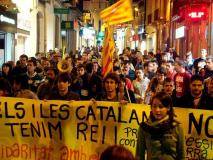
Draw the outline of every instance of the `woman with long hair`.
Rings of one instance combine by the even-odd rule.
[[[145,160],[145,150],[147,153],[147,160],[185,160],[184,151],[184,139],[182,127],[181,127],[179,122],[174,119],[174,113],[172,101],[171,97],[164,92],[160,92],[153,96],[151,103],[151,111],[149,119],[145,122],[141,123],[138,133],[138,138],[136,152],[136,157],[140,160]]]
[[[12,65],[8,63],[3,63],[2,68],[2,73],[1,77],[2,77],[9,81],[9,82],[11,85],[13,80],[12,71]]]

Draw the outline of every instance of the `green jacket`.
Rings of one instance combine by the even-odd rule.
[[[173,120],[172,126],[167,124],[169,124],[168,115],[167,117],[160,121],[156,121],[152,122],[151,118],[146,122],[141,124],[139,128],[136,152],[136,157],[140,160],[145,160],[145,152],[146,150],[147,160],[184,160],[185,158],[184,141],[183,131],[180,125],[177,121]]]

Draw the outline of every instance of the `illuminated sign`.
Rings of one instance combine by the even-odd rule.
[[[186,20],[190,22],[199,22],[203,20],[207,20],[208,18],[208,8],[207,4],[193,4],[189,5],[186,5],[180,9],[179,14],[179,15],[181,18]]]
[[[188,8],[187,16],[189,20],[196,22],[197,21],[205,20],[207,19],[208,11],[207,6],[203,4],[199,4],[201,5],[193,5],[189,7]]]
[[[30,31],[31,27],[31,21],[28,19],[26,19],[18,15],[17,23],[17,27],[20,29],[27,30],[25,31]]]
[[[178,28],[177,27],[175,37],[176,39],[181,38],[185,36],[185,26],[183,26]]]
[[[204,12],[192,12],[188,15],[192,18],[202,18],[200,17],[204,16]]]
[[[0,15],[0,21],[3,22],[4,22],[15,25],[15,20],[11,18],[7,17],[3,15]]]
[[[74,29],[74,25],[73,21],[62,21],[61,24],[61,29]]]
[[[94,39],[95,35],[95,30],[87,28],[83,28],[83,37],[86,39]]]

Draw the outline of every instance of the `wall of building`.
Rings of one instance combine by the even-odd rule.
[[[16,34],[16,45],[15,60],[18,60],[21,54],[25,54],[29,56],[29,57],[34,56],[36,52],[47,52],[51,49],[54,49],[55,47],[56,26],[55,21],[54,7],[61,7],[61,5],[58,1],[52,0],[51,0],[47,3],[48,2],[44,3],[39,2],[39,0],[24,0],[20,1],[18,0],[14,0],[20,12],[19,14],[20,22],[29,24],[27,25],[29,26],[24,26],[22,25],[18,28],[22,31],[19,34],[19,30]],[[63,16],[58,15],[59,19],[58,26],[57,24],[58,30],[58,47],[61,47],[62,40],[60,32],[61,32],[60,27],[61,17]]]
[[[96,32],[96,34],[93,40],[89,40],[90,41],[94,41],[94,44],[92,45],[96,45],[96,40],[97,42],[96,35],[99,35],[98,34],[100,30],[98,29],[101,29],[101,23],[98,22],[101,21],[100,16],[100,12],[106,8],[108,7],[108,1],[104,0],[93,0],[91,1],[84,1],[83,8],[85,10],[90,12],[91,14],[91,22],[93,22],[93,27],[95,28],[93,28]],[[87,40],[84,40],[84,37],[82,40],[86,42],[87,41],[89,41]],[[86,22],[85,24],[84,23],[85,27],[87,26]]]
[[[155,52],[157,48],[157,30],[156,25],[152,22],[154,22],[154,11],[159,4],[159,2],[155,0],[146,0],[146,32],[148,33],[146,39],[146,46],[147,51],[151,51]],[[151,15],[152,15],[151,23],[148,23],[148,16]]]
[[[30,31],[30,35],[29,39],[30,43],[30,51],[31,52],[27,53],[27,55],[32,56],[34,56],[37,51],[37,15],[39,10],[38,9],[38,0],[33,0],[32,3],[30,14],[31,27]],[[40,15],[43,16],[42,12],[41,11]]]
[[[185,57],[185,54],[190,51],[192,52],[194,58],[196,58],[200,56],[200,52],[203,48],[208,50],[209,54],[212,54],[212,29],[211,31],[212,25],[212,12],[211,10],[212,4],[206,6],[208,11],[209,12],[204,14],[208,14],[208,18],[206,19],[202,18],[196,21],[192,20],[192,18],[186,18],[174,20],[172,23],[171,32],[172,30],[173,34],[171,37],[173,42],[173,45],[177,50],[181,57]],[[177,29],[182,26],[185,28],[184,35],[184,37],[179,38],[175,38],[175,33]],[[177,7],[176,9],[174,5],[173,10],[177,10],[178,9]],[[185,5],[187,4],[182,4]]]
[[[46,20],[45,18],[46,24],[46,33],[44,41],[44,52],[46,52],[50,50],[50,49],[54,49],[55,47],[55,21],[54,8],[54,4],[52,3],[46,3],[45,10],[45,16]]]
[[[169,43],[170,31],[170,24],[171,8],[170,4],[171,0],[146,0],[146,32],[148,33],[146,42],[147,44],[147,50],[150,51],[156,52],[157,49],[162,49],[160,50],[164,51],[169,47],[170,47]],[[151,14],[151,22],[152,23],[148,22],[148,18]],[[158,14],[156,14],[156,12],[158,9]]]

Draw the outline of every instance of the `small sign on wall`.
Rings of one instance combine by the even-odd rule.
[[[175,37],[176,39],[181,38],[185,36],[185,26],[184,26],[177,28],[175,33]]]

